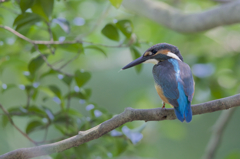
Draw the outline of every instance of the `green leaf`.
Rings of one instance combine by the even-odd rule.
[[[34,82],[34,78],[35,78],[33,74],[28,74],[30,75],[24,75],[32,84]]]
[[[122,0],[109,0],[111,3],[115,8],[119,8],[121,6]]]
[[[86,100],[87,99],[91,96],[91,89],[83,89],[82,92],[84,95]]]
[[[79,158],[83,159],[86,158],[84,159],[91,158],[90,156],[91,152],[91,151],[88,150],[90,149],[87,144],[88,143],[83,143],[85,144],[82,144],[77,147],[75,147],[73,148],[74,152]]]
[[[68,85],[69,86],[70,86],[73,79],[73,77],[65,76],[63,76],[65,77],[61,80]]]
[[[54,124],[55,128],[59,131],[64,135],[67,134],[67,129],[65,125],[59,124]]]
[[[38,47],[38,48],[41,52],[49,49],[46,45],[39,44]],[[36,50],[34,46],[33,46],[30,51],[32,53],[36,52]]]
[[[36,106],[32,106],[28,108],[28,111],[32,113],[34,113],[41,116],[46,116],[46,114],[44,110],[42,110]]]
[[[40,76],[40,79],[45,77],[49,75],[52,75],[58,73],[56,71],[51,69],[52,70],[50,70],[47,72],[46,72]]]
[[[70,109],[66,110],[67,114],[72,116],[81,117],[79,118],[83,117],[82,114],[77,111],[73,109]]]
[[[9,120],[7,115],[2,115],[2,124],[3,128],[7,126],[5,125],[7,125]]]
[[[35,101],[38,95],[38,91],[39,90],[35,89],[32,95],[32,99]]]
[[[49,16],[51,16],[53,9],[54,4],[54,0],[35,0],[35,2],[31,8],[33,12],[37,14],[41,17],[48,22],[49,22]]]
[[[27,113],[27,110],[22,107],[11,107],[13,108],[9,108],[8,111],[10,114],[13,113]]]
[[[69,52],[78,53],[83,53],[84,51],[83,47],[81,43],[78,43],[74,44],[63,44],[58,47],[61,48]]]
[[[51,86],[48,86],[51,91],[59,98],[61,99],[61,92],[59,88],[53,85],[49,85]]]
[[[20,0],[20,3],[19,3],[22,13],[23,13],[29,8],[31,8],[34,3],[34,0]]]
[[[116,25],[119,30],[129,39],[131,37],[133,30],[133,25],[131,21],[129,20],[121,20],[117,22]]]
[[[33,121],[32,121],[27,125],[26,129],[26,133],[29,134],[40,127],[43,126],[43,123],[37,120]]]
[[[75,80],[78,86],[78,87],[82,87],[86,82],[88,82],[91,77],[91,74],[88,72],[82,72],[78,70],[75,72]]]
[[[94,49],[102,53],[106,56],[107,56],[106,52],[102,49],[96,46],[92,45],[85,47],[85,49]]]
[[[33,13],[24,13],[22,14],[21,14],[15,18],[13,25],[17,27],[16,28],[17,31],[22,28],[27,27],[36,23],[37,22],[41,21],[41,18],[37,15]]]
[[[41,67],[44,62],[44,61],[41,56],[38,56],[38,57],[31,60],[28,66],[28,69],[31,74],[35,74],[36,71]],[[47,55],[43,55],[46,57],[47,57]]]
[[[132,58],[135,59],[139,58],[141,55],[138,50],[134,47],[132,47],[134,46],[130,47],[131,55],[132,53]],[[136,66],[135,65],[135,69],[137,73],[141,73],[140,72],[142,69],[142,64],[140,64]]]
[[[73,98],[73,97],[81,99],[87,99],[87,97],[85,96],[86,95],[81,92],[77,92],[73,91],[75,92],[71,92],[67,94],[66,94],[64,98],[68,98],[69,96]]]
[[[33,86],[31,85],[25,85],[25,90],[28,95],[33,88]]]
[[[45,87],[39,87],[39,90],[45,94],[46,96],[43,97],[42,100],[45,101],[48,99],[50,98],[48,97],[54,97],[55,95],[52,90],[49,89],[51,88]]]
[[[128,148],[128,144],[127,141],[120,138],[113,138],[113,141],[115,146],[110,148],[114,150],[110,151],[112,152],[114,158],[115,157],[119,155],[123,152]]]
[[[108,38],[115,41],[119,41],[120,37],[119,39],[119,34],[117,28],[112,24],[108,24],[102,29],[101,33],[107,37]]]

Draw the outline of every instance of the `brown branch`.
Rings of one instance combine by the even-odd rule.
[[[133,12],[138,15],[146,17],[168,28],[179,32],[183,32],[187,33],[204,31],[213,28],[220,26],[234,24],[240,22],[240,0],[238,0],[221,5],[199,13],[186,14],[179,10],[170,6],[164,2],[151,0],[124,0],[122,4],[128,10]]]
[[[2,110],[7,116],[11,124],[25,137],[31,142],[36,145],[36,142],[34,141],[25,133],[19,128],[16,126],[11,117],[7,110],[0,104],[0,107]]]
[[[84,131],[80,131],[78,135],[69,138],[55,143],[39,146],[28,148],[23,148],[12,151],[0,156],[0,159],[12,159],[16,158],[21,159],[25,159],[44,155],[49,154],[60,152],[87,142],[98,138],[116,128],[124,124],[135,120],[154,121],[167,120],[171,120],[176,119],[173,109],[163,109],[159,108],[151,109],[139,109],[127,108],[124,112],[88,130]],[[193,115],[208,113],[240,106],[240,94],[236,95],[232,96],[200,104],[194,105],[193,104],[192,109]]]
[[[17,36],[22,39],[30,43],[37,45],[41,44],[44,45],[55,45],[70,44],[74,44],[81,43],[79,44],[85,43],[85,44],[101,46],[106,47],[112,48],[129,47],[129,44],[125,45],[121,44],[117,45],[108,45],[97,43],[89,42],[80,40],[66,41],[61,41],[63,42],[57,41],[46,41],[32,40],[23,35],[11,28],[7,26],[4,26],[0,25],[0,28],[2,28],[9,31]]]
[[[204,157],[203,155],[202,159],[213,159],[217,149],[220,146],[221,140],[223,133],[224,130],[230,120],[232,115],[236,109],[237,108],[233,108],[228,110],[223,111],[213,127],[213,130],[212,135],[210,139],[206,149],[205,152]]]

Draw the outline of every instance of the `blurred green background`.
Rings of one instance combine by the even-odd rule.
[[[183,34],[170,30],[143,17],[136,16],[132,12],[121,7],[117,9],[108,0],[84,0],[80,1],[68,0],[51,0],[47,1],[39,0],[32,1],[16,0],[11,0],[0,4],[0,25],[9,26],[30,39],[50,41],[49,24],[54,41],[63,41],[84,40],[83,44],[65,45],[38,46],[40,51],[46,55],[48,62],[52,64],[54,68],[58,68],[74,57],[72,62],[61,70],[74,75],[71,84],[63,81],[64,74],[52,70],[44,62],[31,44],[17,37],[8,31],[0,28],[0,102],[12,115],[13,120],[18,127],[25,132],[35,141],[45,141],[42,143],[51,143],[75,135],[80,130],[86,130],[110,118],[114,115],[123,112],[126,107],[146,109],[161,107],[162,103],[156,92],[152,75],[152,64],[145,64],[136,69],[132,68],[125,71],[118,71],[124,66],[139,56],[152,45],[164,42],[172,44],[178,47],[182,54],[185,62],[189,64],[192,69],[196,85],[194,98],[192,103],[196,104],[233,95],[239,93],[240,85],[240,53],[240,42],[239,24],[219,27],[200,33]],[[199,158],[203,155],[211,134],[213,126],[221,112],[215,112],[206,114],[194,116],[191,123],[182,123],[176,120],[172,121],[151,122],[135,121],[127,124],[117,129],[118,137],[111,133],[91,142],[58,154],[51,155],[52,158],[88,158],[99,159],[103,158],[136,159],[156,159],[160,158],[175,159],[188,159]],[[222,139],[222,143],[217,151],[215,159],[240,159],[240,140],[239,111],[238,107],[226,128]],[[18,148],[34,146],[10,124],[5,114],[0,110],[0,155]],[[210,0],[199,1],[183,0],[178,1],[170,0],[165,2],[187,13],[194,13],[209,9],[220,4]],[[132,133],[133,137],[129,137],[129,133],[124,132],[129,129],[135,129]],[[72,100],[67,107],[69,96]],[[29,96],[30,104],[26,104]],[[50,50],[56,50],[53,55]],[[82,74],[83,70],[88,73]],[[108,45],[107,47],[98,44]]]

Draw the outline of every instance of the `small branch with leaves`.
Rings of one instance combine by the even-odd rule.
[[[164,109],[160,108],[152,109],[140,109],[126,108],[124,112],[88,130],[84,131],[80,131],[78,135],[69,138],[55,143],[38,146],[30,148],[23,148],[12,151],[7,153],[0,156],[0,159],[12,159],[16,158],[21,159],[26,159],[45,155],[63,151],[80,145],[87,142],[98,138],[124,124],[128,122],[131,122],[135,120],[154,121],[169,120],[173,120],[177,118],[174,113],[174,109]],[[211,101],[201,104],[193,105],[192,108],[193,115],[208,113],[240,106],[240,94],[229,97]]]
[[[0,28],[2,28],[9,31],[17,36],[22,39],[28,42],[36,45],[41,45],[39,44],[46,45],[55,45],[72,44],[81,44],[85,43],[86,44],[100,46],[105,47],[114,48],[129,47],[130,45],[131,44],[125,45],[124,46],[121,42],[119,45],[108,45],[97,43],[89,42],[81,40],[65,41],[46,41],[32,40],[25,36],[21,34],[15,30],[7,26],[0,25]]]

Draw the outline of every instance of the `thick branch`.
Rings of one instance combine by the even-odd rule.
[[[194,32],[198,32],[210,29],[215,27],[224,25],[228,25],[240,22],[240,1],[238,0],[230,2],[203,12],[191,14],[186,14],[160,1],[148,0],[123,0],[123,6],[130,11],[133,11],[135,14],[146,17],[166,27],[179,32],[183,32],[187,33]]]
[[[63,151],[73,147],[79,146],[79,145],[92,140],[98,138],[116,128],[128,122],[136,120],[154,121],[167,120],[171,120],[176,119],[173,109],[163,109],[159,108],[153,109],[139,109],[127,108],[124,112],[88,130],[84,131],[80,131],[78,135],[72,137],[55,143],[29,148],[24,148],[18,149],[0,156],[0,159],[25,159],[43,155],[50,154]],[[238,94],[233,96],[195,105],[192,106],[193,115],[208,113],[220,110],[228,109],[234,107],[240,106],[240,94]]]

